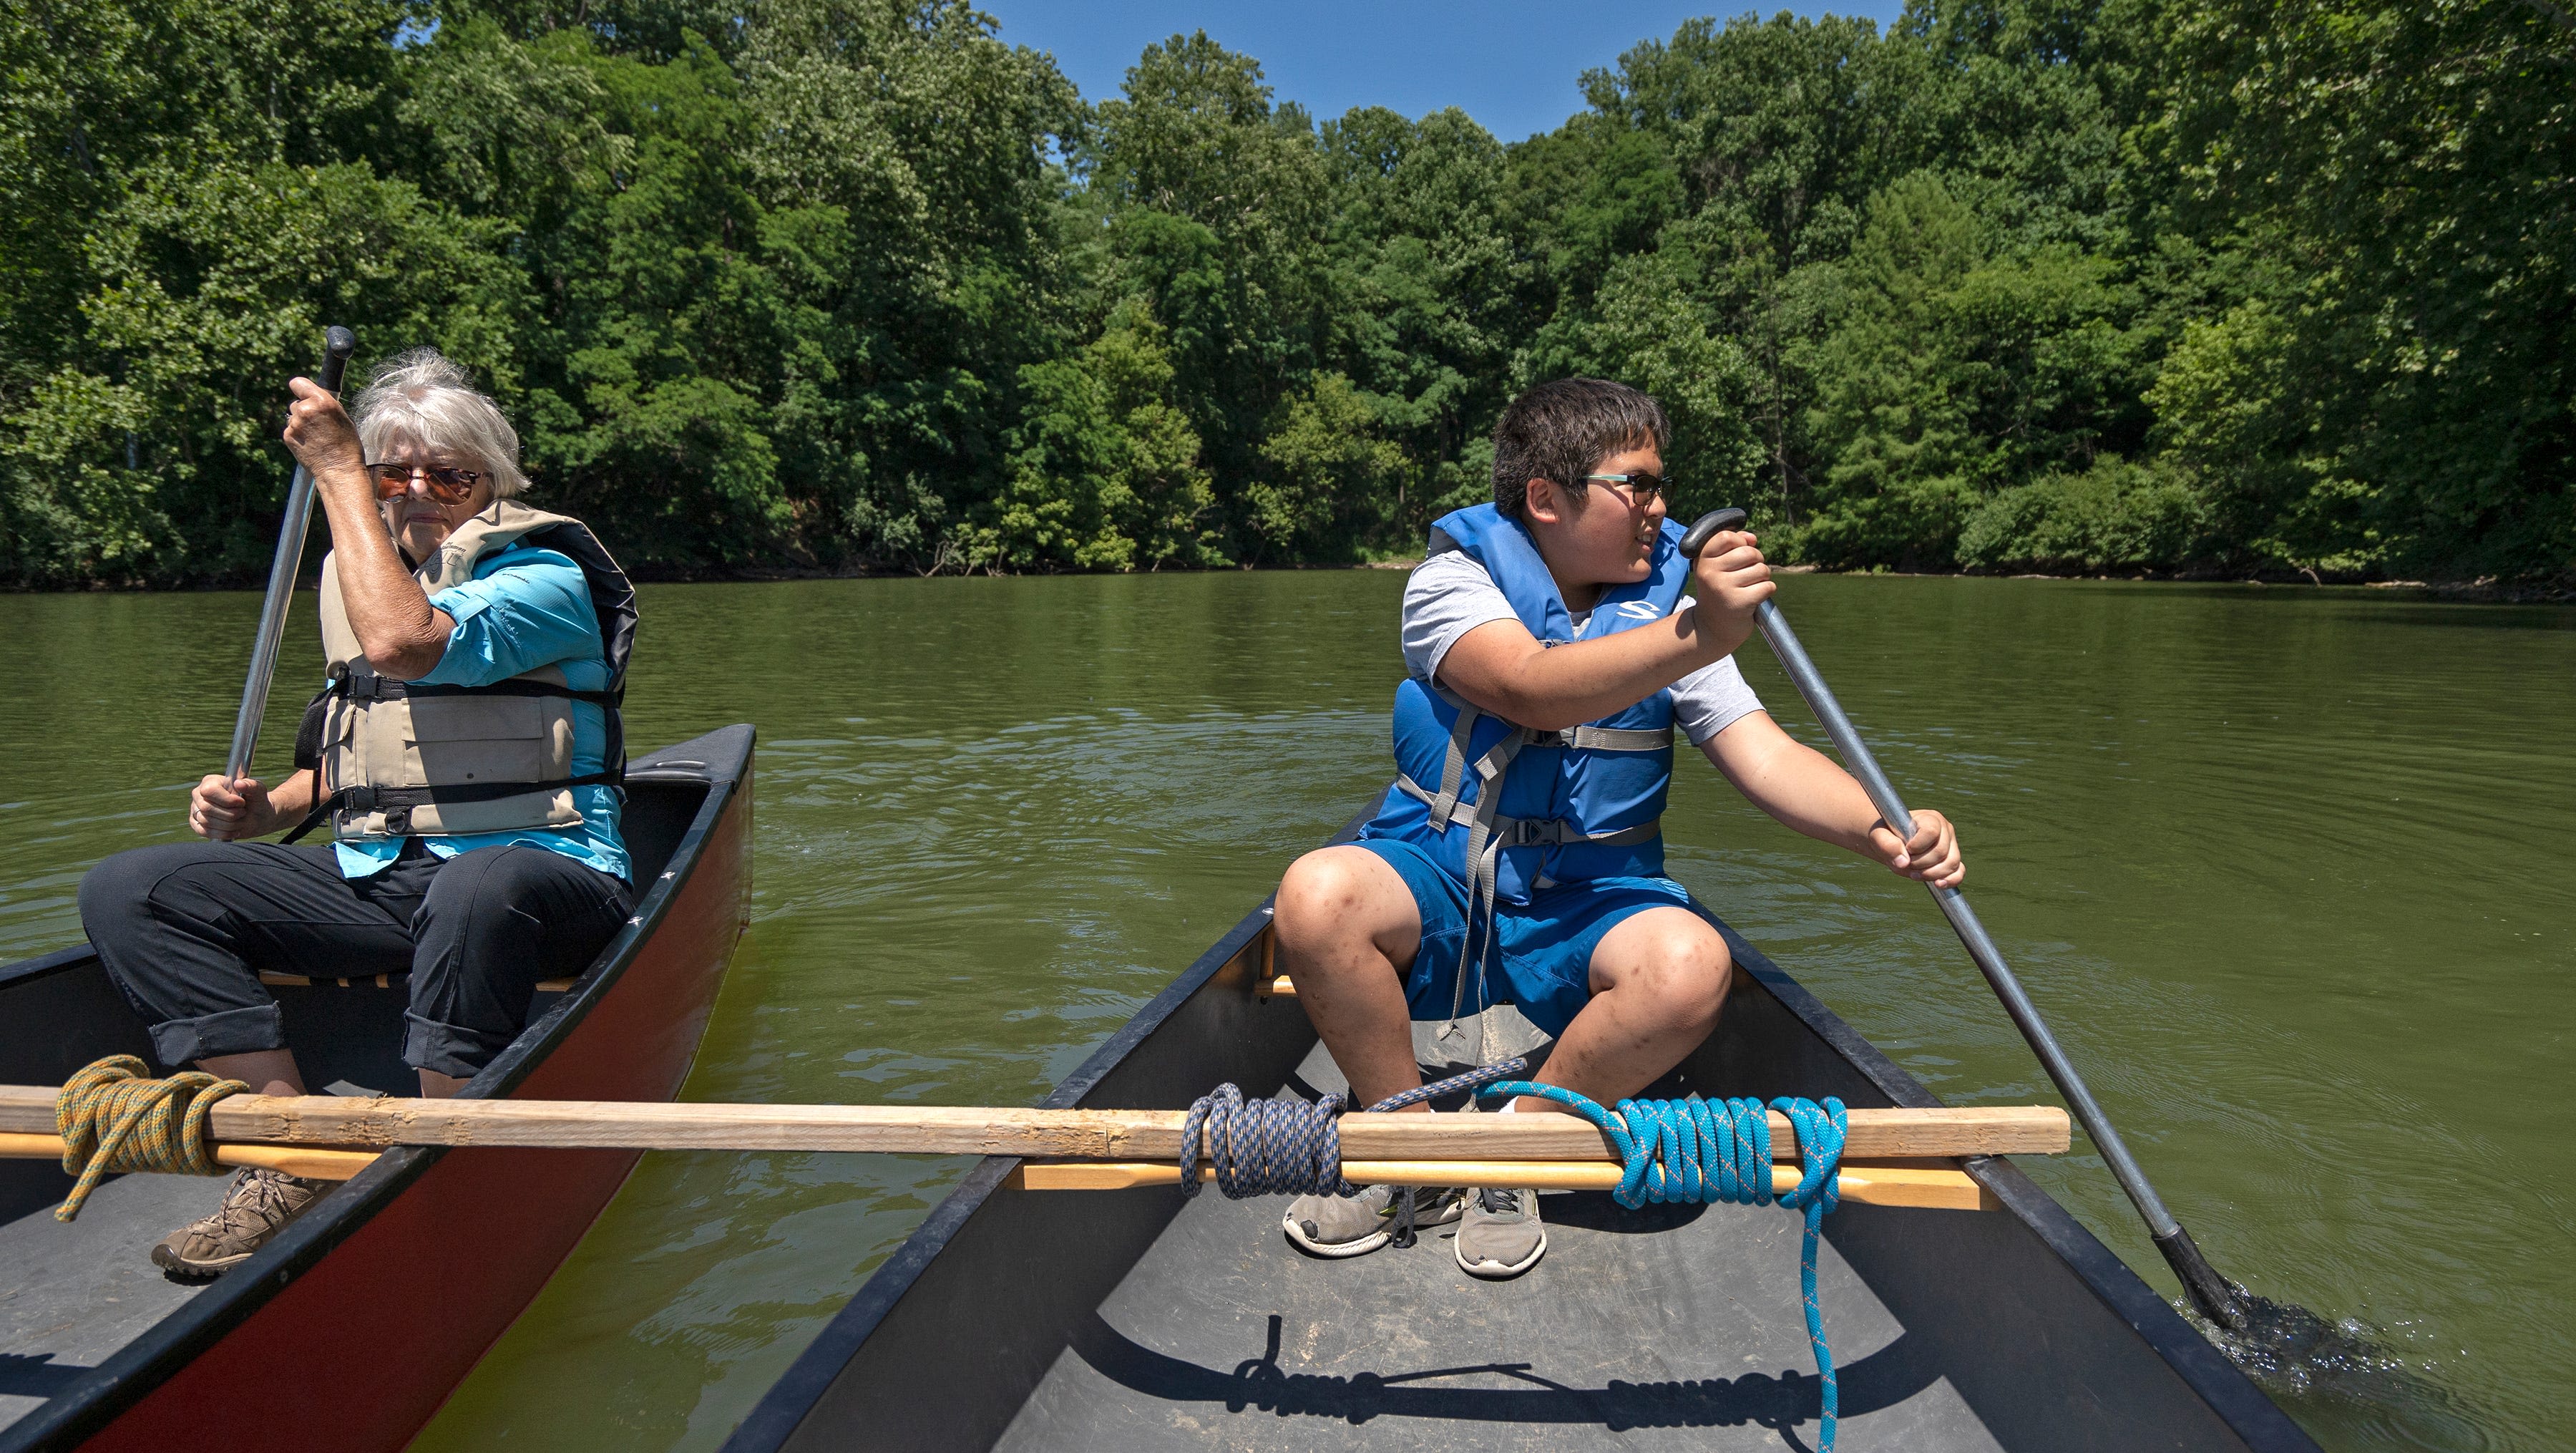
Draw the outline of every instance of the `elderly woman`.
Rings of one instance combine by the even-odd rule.
[[[79,890],[83,923],[109,974],[150,1025],[156,1055],[281,1095],[307,1092],[261,970],[313,976],[410,975],[404,1054],[426,1096],[453,1095],[522,1030],[537,981],[579,972],[631,912],[630,862],[618,827],[623,750],[617,710],[634,618],[632,588],[583,525],[522,506],[516,431],[453,363],[427,348],[390,361],[357,400],[354,421],[331,394],[298,377],[284,442],[312,474],[334,544],[320,571],[328,685],[308,710],[295,773],[276,785],[210,774],[193,789],[188,824],[205,841],[134,849],[99,863]],[[262,1169],[238,1175],[221,1210],[155,1246],[152,1260],[177,1274],[214,1275],[247,1258],[328,1187]],[[290,845],[326,821],[335,840],[325,847]],[[284,843],[247,842],[283,828],[295,828]]]

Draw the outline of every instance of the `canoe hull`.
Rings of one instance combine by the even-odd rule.
[[[1791,1219],[1777,1213],[1718,1209],[1647,1238],[1630,1217],[1588,1284],[1559,1267],[1553,1285],[1588,1285],[1592,1305],[1511,1307],[1529,1283],[1462,1289],[1444,1248],[1366,1258],[1368,1264],[1303,1262],[1279,1248],[1275,1203],[1184,1202],[1173,1189],[1020,1193],[1003,1185],[1015,1161],[983,1161],[819,1336],[734,1433],[727,1450],[1332,1446],[1363,1435],[1408,1447],[1779,1446],[1772,1428],[1813,1441],[1815,1393],[1800,1332],[1765,1366],[1792,1370],[1734,1382],[1748,1345],[1689,1331],[1714,1319],[1683,1311],[1696,1276],[1688,1260],[1724,1246],[1716,1213],[1771,1217],[1747,1266],[1775,1279],[1795,1266]],[[1845,1447],[2314,1450],[2315,1444],[2121,1262],[2007,1162],[1968,1163],[2003,1213],[1846,1207],[1827,1223],[1833,1269],[1827,1320],[1847,1337],[1875,1321],[1898,1330],[1845,1370]],[[1312,1028],[1293,999],[1264,999],[1267,910],[1256,911],[1106,1045],[1047,1101],[1065,1107],[1173,1107],[1232,1079],[1251,1093],[1313,1087],[1318,1069]],[[1732,932],[1727,934],[1742,975],[1719,1033],[1678,1072],[1690,1089],[1712,1094],[1836,1093],[1853,1106],[1938,1102]],[[1754,1280],[1697,1287],[1703,1305],[1795,1320],[1794,1283],[1757,1295]],[[1566,1352],[1565,1335],[1590,1335],[1571,1355],[1592,1369],[1579,1381],[1531,1362]],[[1645,1333],[1635,1310],[1655,1305],[1679,1342]],[[1580,1257],[1578,1229],[1556,1257]]]
[[[0,1448],[399,1450],[552,1276],[639,1160],[640,1152],[407,1148],[390,1151],[326,1202],[334,1214],[307,1216],[251,1262],[100,1366],[97,1375],[0,1435]],[[592,975],[535,1023],[466,1093],[548,1099],[671,1100],[685,1078],[749,907],[752,810],[749,728],[734,728],[657,755],[665,763],[686,753],[710,779],[706,801],[670,854],[672,891],[646,900]]]

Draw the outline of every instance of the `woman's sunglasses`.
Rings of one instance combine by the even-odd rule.
[[[376,492],[381,501],[405,496],[416,473],[423,479],[430,497],[442,503],[457,503],[466,499],[481,476],[479,471],[448,467],[431,467],[389,462],[367,465],[374,479]]]
[[[1594,474],[1582,476],[1584,482],[1600,482],[1612,485],[1626,496],[1635,507],[1643,508],[1650,506],[1669,489],[1666,476],[1645,472],[1631,472],[1616,474]]]

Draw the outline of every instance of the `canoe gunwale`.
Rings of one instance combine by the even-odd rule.
[[[1961,1162],[1968,1174],[1993,1194],[2113,1315],[2254,1453],[2320,1453],[2316,1442],[2110,1249],[2006,1158],[1976,1157]],[[1021,1163],[1017,1157],[995,1156],[981,1159],[828,1322],[739,1423],[723,1445],[723,1453],[775,1453],[786,1446],[881,1325]],[[1735,966],[1898,1107],[1933,1108],[1944,1103],[1768,957],[1702,906],[1698,911],[1726,938]],[[1040,1103],[1046,1108],[1076,1107],[1269,928],[1275,899],[1267,897],[1133,1016]],[[1348,843],[1374,810],[1374,803],[1329,840]]]
[[[167,1377],[255,1315],[269,1301],[358,1231],[431,1168],[452,1146],[389,1147],[312,1214],[299,1218],[244,1265],[228,1273],[0,1433],[0,1453],[72,1445],[101,1429],[157,1388]],[[669,746],[635,764],[628,780],[704,784],[707,793],[635,911],[571,987],[458,1093],[460,1098],[502,1098],[524,1081],[612,991],[648,944],[704,859],[704,848],[734,804],[756,740],[752,729],[737,725]],[[84,944],[0,970],[0,987],[94,963],[96,953]],[[655,759],[717,739],[736,749],[721,761],[709,750],[684,758],[695,770],[656,766]]]

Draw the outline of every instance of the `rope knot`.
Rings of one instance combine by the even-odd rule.
[[[1238,1086],[1229,1082],[1193,1102],[1184,1121],[1180,1159],[1182,1194],[1195,1197],[1200,1187],[1199,1160],[1211,1160],[1217,1186],[1229,1200],[1273,1194],[1355,1195],[1357,1189],[1342,1177],[1338,1121],[1345,1102],[1339,1094],[1329,1094],[1312,1103],[1291,1099],[1247,1100]],[[1367,1108],[1369,1113],[1389,1112],[1525,1071],[1526,1061],[1515,1057],[1393,1095]]]
[[[67,1081],[57,1095],[57,1127],[64,1145],[63,1170],[77,1181],[55,1216],[60,1222],[74,1219],[101,1177],[113,1173],[150,1172],[220,1175],[208,1129],[210,1110],[221,1098],[249,1092],[248,1084],[192,1070],[161,1079],[148,1078],[145,1064],[135,1056],[121,1055],[94,1060]]]

